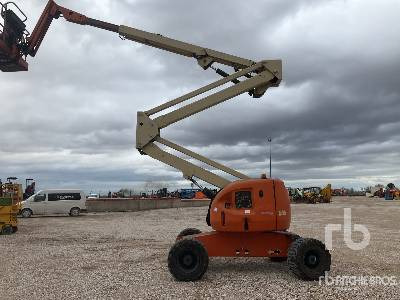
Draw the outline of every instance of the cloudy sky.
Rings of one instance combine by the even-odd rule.
[[[283,60],[284,78],[280,87],[270,89],[261,99],[254,99],[245,94],[161,131],[164,137],[256,178],[268,167],[267,135],[272,137],[273,176],[284,179],[288,186],[323,185],[330,182],[335,187],[362,187],[373,184],[393,182],[400,186],[400,27],[399,22],[400,2],[396,0],[263,0],[257,1],[221,0],[217,1],[159,0],[58,0],[59,4],[97,19],[130,26],[257,61],[278,58]],[[161,182],[172,187],[187,187],[191,184],[182,179],[181,173],[146,156],[141,156],[135,148],[136,112],[146,110],[220,78],[211,70],[203,71],[193,59],[183,57],[118,38],[117,34],[69,23],[59,19],[53,23],[36,57],[29,59],[31,69],[25,73],[0,73],[0,105],[0,177],[36,178],[39,188],[78,187],[88,190],[106,191],[123,187],[139,189],[149,182]],[[32,29],[47,1],[16,1],[29,16],[28,27]]]

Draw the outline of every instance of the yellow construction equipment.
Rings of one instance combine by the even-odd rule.
[[[9,235],[18,231],[18,223],[17,216],[19,212],[20,208],[20,204],[22,200],[23,195],[22,188],[22,184],[13,183],[12,181],[18,179],[14,177],[7,178],[8,183],[3,184],[0,182],[0,233],[4,235]]]
[[[322,190],[320,187],[308,187],[301,189],[290,189],[289,192],[291,199],[292,202],[297,203],[308,203],[312,204],[321,203],[329,203],[331,202],[332,194],[331,184],[326,185]]]
[[[322,202],[325,203],[330,203],[331,201],[332,195],[332,191],[331,184],[329,184],[323,189],[322,189],[320,193]]]

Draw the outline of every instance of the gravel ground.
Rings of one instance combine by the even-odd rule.
[[[334,233],[331,276],[397,276],[398,286],[379,285],[333,286],[325,283],[300,281],[289,272],[286,263],[273,263],[265,258],[211,258],[207,273],[201,281],[193,283],[176,282],[171,276],[167,268],[167,254],[178,232],[187,227],[196,227],[205,231],[209,229],[204,222],[207,207],[170,209],[127,213],[102,213],[85,215],[77,218],[65,217],[37,217],[20,220],[20,231],[12,236],[0,236],[0,287],[0,299],[191,299],[359,299],[400,299],[400,263],[399,259],[400,239],[400,201],[385,201],[376,199],[336,197],[331,204],[320,204],[316,205],[296,204],[292,206],[292,225],[290,230],[304,236],[324,240],[324,226],[330,223],[343,224],[343,208],[352,207],[352,222],[367,225],[371,235],[370,245],[363,250],[355,251],[348,248],[343,241],[343,234]],[[361,236],[355,233],[353,240],[359,240]]]

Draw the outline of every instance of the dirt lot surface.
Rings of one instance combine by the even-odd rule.
[[[20,220],[20,231],[13,236],[0,236],[0,299],[193,299],[330,299],[400,299],[400,201],[387,201],[360,197],[348,198],[334,198],[333,203],[316,205],[296,204],[292,206],[292,225],[290,230],[306,237],[312,237],[324,240],[324,229],[327,224],[343,224],[343,207],[352,208],[352,222],[366,225],[371,235],[371,241],[367,248],[357,251],[349,249],[344,242],[342,233],[334,233],[331,276],[397,276],[397,285],[372,284],[368,285],[343,286],[326,283],[300,281],[289,272],[286,263],[272,263],[266,258],[211,258],[208,270],[201,281],[193,283],[176,282],[171,276],[167,267],[168,252],[178,232],[187,227],[196,227],[205,231],[209,230],[204,221],[207,207],[171,209],[126,213],[106,213],[90,214],[76,218],[66,217],[36,217]],[[354,241],[361,240],[362,234],[354,234]]]

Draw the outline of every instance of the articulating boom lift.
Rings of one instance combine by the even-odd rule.
[[[183,230],[178,236],[176,242],[169,252],[168,262],[169,270],[176,279],[186,281],[199,280],[207,270],[209,257],[268,257],[274,261],[288,261],[289,267],[299,278],[316,280],[330,269],[331,255],[322,242],[314,239],[302,238],[288,231],[291,217],[290,202],[287,190],[281,180],[268,178],[252,179],[241,173],[189,150],[161,137],[160,132],[163,128],[247,92],[252,97],[259,98],[271,87],[278,87],[282,78],[281,60],[266,60],[257,62],[172,39],[156,34],[121,25],[116,25],[90,18],[61,6],[50,0],[31,35],[26,29],[24,13],[12,1],[1,5],[1,15],[4,21],[0,38],[0,70],[7,72],[28,71],[27,56],[35,56],[52,21],[62,16],[67,21],[82,25],[87,25],[117,33],[123,38],[196,59],[199,65],[205,70],[211,68],[224,78],[147,111],[137,113],[136,147],[140,152],[182,171],[184,177],[196,183],[196,177],[221,189],[210,205],[207,222],[215,231],[203,233],[196,229],[190,228]],[[232,182],[192,163],[167,152],[159,147],[156,143],[166,146],[238,178]],[[152,119],[150,117],[174,106],[202,95],[207,95],[181,107]],[[229,74],[212,64],[222,64],[233,68],[235,73]],[[218,88],[216,92],[210,93]]]

